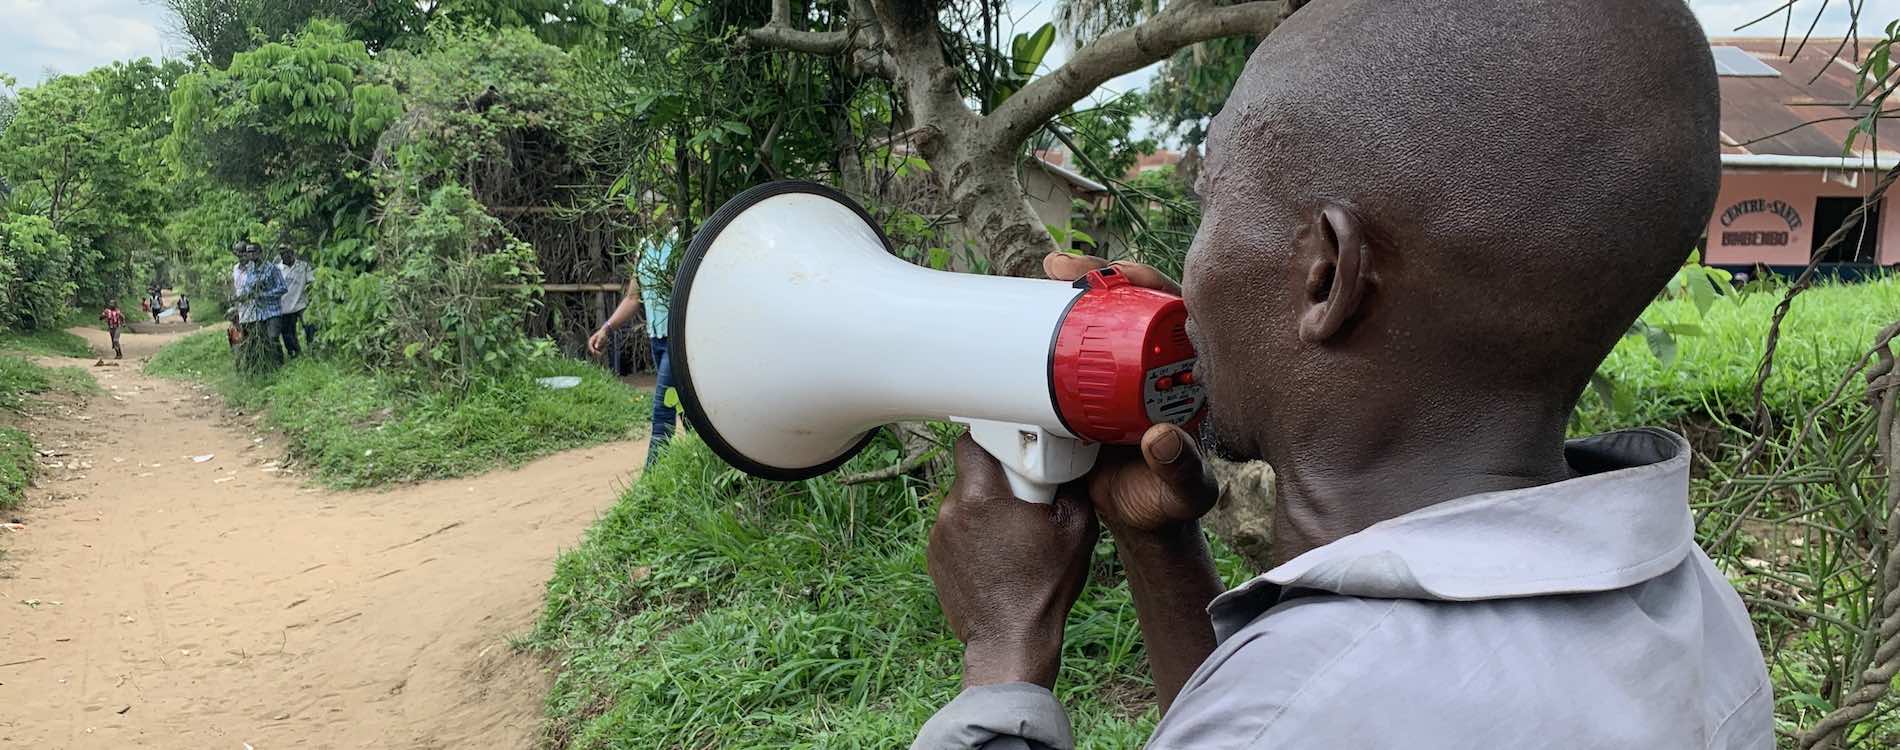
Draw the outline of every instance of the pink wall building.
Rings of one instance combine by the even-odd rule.
[[[1875,153],[1872,139],[1862,134],[1852,154],[1842,156],[1848,130],[1865,108],[1855,108],[1855,44],[1815,39],[1791,62],[1780,40],[1714,39],[1713,44],[1722,90],[1723,181],[1719,198],[1708,227],[1704,258],[1710,264],[1749,274],[1763,267],[1783,272],[1804,268],[1815,251],[1859,205],[1883,172],[1900,162],[1900,153],[1884,148]],[[1877,266],[1900,265],[1900,219],[1883,222],[1885,199],[1852,235],[1823,260],[1835,271],[1855,276]]]

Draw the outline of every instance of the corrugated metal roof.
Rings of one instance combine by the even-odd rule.
[[[1798,44],[1798,38],[1785,43],[1780,39],[1716,39],[1710,44],[1739,48],[1781,74],[1777,77],[1721,75],[1720,84],[1722,99],[1721,126],[1725,154],[1761,154],[1838,158],[1855,118],[1865,111],[1852,109],[1857,75],[1855,43],[1834,39],[1811,39],[1793,63],[1786,58]],[[1872,154],[1872,141],[1863,135],[1856,142],[1856,152]],[[1865,55],[1872,43],[1861,40],[1858,54]]]

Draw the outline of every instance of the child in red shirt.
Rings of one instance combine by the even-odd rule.
[[[120,340],[120,329],[124,322],[124,317],[116,302],[108,302],[99,318],[105,322],[109,330],[112,347],[115,354],[115,359],[122,359],[122,352]]]

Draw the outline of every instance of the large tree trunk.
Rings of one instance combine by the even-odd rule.
[[[966,239],[981,250],[992,264],[992,273],[1036,277],[1042,274],[1041,259],[1058,248],[1029,202],[1020,178],[1020,166],[1010,157],[985,154],[977,157],[958,158],[939,155],[932,169],[942,176],[954,209],[963,220]]]
[[[1037,130],[1110,79],[1158,61],[1189,44],[1224,36],[1268,34],[1290,6],[1282,0],[1259,0],[1222,5],[1215,0],[1174,0],[1141,24],[1102,35],[1053,72],[1034,79],[986,115],[971,110],[961,89],[959,72],[948,63],[939,27],[938,3],[931,0],[850,0],[847,27],[815,30],[794,14],[790,0],[773,0],[771,22],[747,32],[748,43],[806,53],[846,56],[860,72],[892,80],[917,127],[910,130],[915,146],[945,187],[973,245],[990,261],[992,271],[1025,277],[1039,274],[1041,257],[1058,248],[1029,203],[1020,179],[1024,144]]]

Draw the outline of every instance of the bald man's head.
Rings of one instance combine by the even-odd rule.
[[[1232,450],[1251,456],[1272,452],[1270,437],[1293,421],[1358,409],[1451,413],[1477,399],[1520,399],[1532,408],[1568,412],[1595,367],[1696,244],[1719,184],[1718,87],[1706,38],[1681,0],[1315,0],[1276,30],[1256,51],[1210,134],[1202,186],[1206,213],[1186,270],[1186,289],[1214,407],[1215,428]]]

